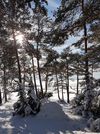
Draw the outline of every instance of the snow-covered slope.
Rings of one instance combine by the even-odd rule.
[[[86,119],[84,119],[71,113],[70,105],[69,105],[65,103],[60,103],[53,97],[52,96],[49,100],[47,99],[43,100],[42,103],[41,111],[35,116],[22,117],[18,116],[12,116],[12,110],[13,112],[12,106],[15,100],[16,100],[16,95],[15,97],[13,93],[13,99],[9,101],[9,102],[2,106],[0,106],[0,134],[93,134],[90,132],[86,132],[88,131],[86,127]]]

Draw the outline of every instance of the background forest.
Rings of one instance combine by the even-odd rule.
[[[9,100],[9,95],[14,92],[18,93],[20,103],[25,104],[27,97],[30,101],[30,94],[35,94],[40,104],[42,98],[48,97],[52,96],[54,91],[57,91],[58,101],[63,102],[71,103],[75,113],[76,113],[84,117],[88,117],[91,119],[89,121],[94,123],[89,123],[89,125],[93,131],[100,131],[100,71],[100,0],[61,0],[58,7],[55,11],[51,12],[49,10],[49,0],[1,0],[0,3],[0,106]],[[73,88],[70,82],[74,79],[76,83],[76,88],[74,85],[74,89],[76,97],[71,101],[70,93]]]

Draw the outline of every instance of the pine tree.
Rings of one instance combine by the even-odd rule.
[[[28,43],[26,47],[25,48],[26,51],[31,58],[32,66],[32,70],[34,82],[34,89],[35,87],[37,97],[38,97],[38,93],[36,79],[36,68],[34,63],[34,59],[36,55],[36,50],[32,44]]]
[[[64,70],[65,74],[64,72],[65,76],[66,87],[67,95],[67,102],[69,103],[70,102],[69,95],[69,77],[74,74],[70,72],[74,71],[73,72],[75,71],[72,69],[73,63],[73,55],[70,49],[70,47],[67,47],[69,48],[64,49],[62,53],[61,54],[61,60],[63,61],[64,65]]]

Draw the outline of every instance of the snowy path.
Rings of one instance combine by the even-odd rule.
[[[14,101],[12,101],[11,102],[4,104],[6,105],[0,107],[0,134],[91,134],[93,133],[86,132],[86,125],[85,120],[78,116],[72,115],[67,104],[60,104],[57,102],[51,99],[51,101],[48,100],[43,103],[43,105],[39,114],[35,116],[29,116],[24,118],[19,116],[12,116],[12,111],[11,106],[12,108],[12,103],[10,103]]]

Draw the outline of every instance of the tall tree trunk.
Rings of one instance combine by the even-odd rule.
[[[6,54],[4,48],[3,50],[4,56],[3,69],[3,92],[4,90],[3,96],[6,103],[7,101],[7,95],[6,82],[6,59],[5,61],[6,57]]]
[[[63,75],[61,73],[61,80],[62,92],[62,100],[64,100],[64,92],[63,89],[64,91],[63,84]]]
[[[79,93],[79,78],[78,69],[77,72],[77,96]]]
[[[66,70],[67,68],[66,73],[66,84],[67,96],[67,102],[69,103],[70,102],[69,95],[69,70],[68,63],[66,63],[67,65],[67,66]],[[67,62],[67,61],[66,60],[66,62]]]
[[[40,85],[42,98],[43,96],[43,89],[41,76],[40,67],[39,58],[38,51],[39,53],[38,44],[37,42],[37,66],[39,78]]]
[[[67,92],[67,102],[69,103],[70,102],[69,95],[69,78],[67,78],[67,82],[66,86]]]
[[[23,84],[25,87],[25,67],[23,67],[24,69],[24,73],[23,80]]]
[[[33,55],[32,57],[32,61],[33,69],[33,73],[34,85],[37,97],[38,97],[37,85],[36,82],[35,69]]]
[[[1,88],[0,91],[0,106],[2,103],[2,99]]]
[[[22,83],[21,75],[21,71],[19,59],[17,47],[16,43],[15,32],[13,28],[12,31],[13,37],[14,43],[13,41],[15,48],[16,57],[18,69],[19,82],[20,83]]]
[[[45,80],[45,95],[47,93],[48,87],[48,69],[47,72]]]
[[[20,99],[23,103],[24,99],[24,97],[23,92],[24,92],[21,86],[22,82],[21,74],[21,70],[19,58],[18,53],[16,41],[15,34],[15,32],[13,28],[12,29],[13,41],[15,48],[16,59],[17,61],[18,72],[19,86],[19,91]]]
[[[82,0],[82,8],[84,20],[84,25],[83,23],[84,29],[84,36],[85,50],[86,59],[85,60],[85,75],[86,87],[86,91],[90,90],[91,89],[90,84],[90,80],[89,67],[89,61],[87,56],[88,50],[88,45],[87,32],[87,27],[85,13],[85,0]],[[87,103],[87,107],[85,109],[86,111],[90,111],[92,103],[90,102],[92,102],[92,98],[89,93],[85,92],[85,96],[86,95],[88,99]]]
[[[57,68],[55,67],[56,80],[57,90],[58,95],[58,99],[61,100],[60,97],[59,88],[58,77]]]
[[[7,95],[6,82],[6,68],[5,61],[4,61],[3,74],[3,84],[4,96],[5,102],[7,102]],[[6,58],[5,54],[5,50],[4,53],[4,57]]]
[[[26,65],[24,61],[23,66],[23,84],[25,88],[25,67]]]
[[[85,50],[85,54],[87,54],[88,50],[88,46],[87,33],[86,19],[85,15],[84,2],[84,0],[82,0],[82,10],[84,18],[84,23],[83,21],[84,25],[83,23],[84,31],[84,38]],[[85,78],[87,90],[91,88],[90,87],[89,82],[90,84],[89,77],[89,65],[88,58],[86,55],[85,66]]]
[[[37,58],[36,56],[37,62],[37,66],[39,78],[40,85],[42,98],[43,96],[43,89],[41,77],[40,67],[39,58],[39,48],[40,34],[40,20],[38,16],[38,35],[36,43],[37,43]]]

